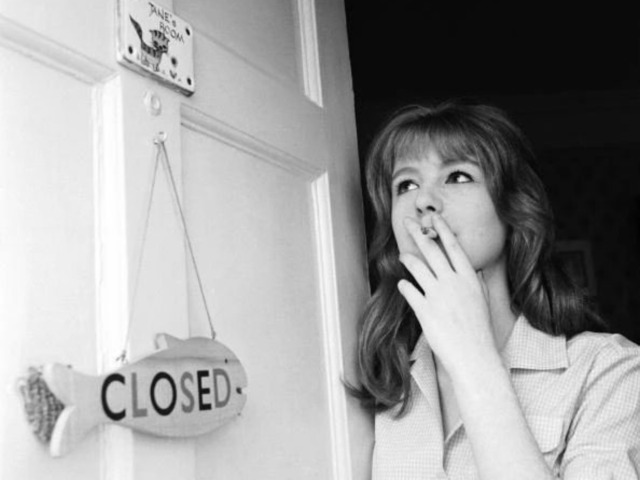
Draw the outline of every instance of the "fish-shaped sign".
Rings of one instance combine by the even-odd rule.
[[[68,452],[93,428],[102,423],[116,424],[159,436],[180,437],[200,435],[213,430],[239,415],[246,402],[247,377],[244,368],[232,351],[220,342],[202,337],[181,340],[166,334],[157,336],[164,349],[102,376],[91,376],[79,373],[61,364],[44,365],[42,376],[49,389],[65,406],[57,419],[51,436],[50,449],[51,456],[61,456]]]

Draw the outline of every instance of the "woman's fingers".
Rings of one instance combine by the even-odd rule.
[[[429,266],[412,254],[405,253],[400,255],[399,259],[401,262],[407,269],[425,293],[425,294],[432,289],[433,284],[436,280],[436,276]]]
[[[467,256],[462,249],[457,239],[444,220],[440,215],[434,214],[432,217],[432,224],[437,233],[449,259],[453,268],[457,272],[462,272],[473,273],[473,268],[470,263]]]
[[[399,281],[397,287],[400,292],[418,317],[419,319],[422,317],[421,313],[423,310],[425,298],[419,291],[415,286],[408,281],[403,279]]]
[[[404,219],[405,227],[418,247],[429,267],[436,277],[448,271],[452,270],[445,255],[438,246],[436,242],[429,236],[422,233],[421,225],[414,219],[408,217]]]

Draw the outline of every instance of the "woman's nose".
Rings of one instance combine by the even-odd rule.
[[[442,202],[439,194],[433,189],[422,189],[416,197],[416,210],[419,215],[424,215],[429,212],[433,213],[436,212],[440,213],[442,208]]]

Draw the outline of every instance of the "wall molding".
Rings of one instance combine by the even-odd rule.
[[[316,245],[322,322],[324,343],[324,353],[326,364],[326,381],[328,397],[333,465],[333,480],[346,480],[352,478],[351,451],[348,427],[346,393],[342,380],[344,378],[341,324],[338,296],[336,263],[334,247],[333,222],[331,211],[331,199],[329,175],[326,171],[313,182],[312,191],[316,232]]]
[[[308,181],[312,181],[322,174],[322,170],[309,163],[228,124],[205,113],[191,106],[183,104],[181,108],[181,123],[186,128],[214,139],[262,160],[276,167],[302,177]]]
[[[297,11],[299,35],[301,71],[304,91],[305,95],[313,102],[322,108],[323,105],[323,97],[318,39],[317,32],[317,20],[316,15],[315,0],[297,0]]]
[[[85,84],[90,85],[106,81],[118,73],[113,69],[104,65],[40,34],[0,14],[0,46],[13,50],[46,66],[78,80]]]

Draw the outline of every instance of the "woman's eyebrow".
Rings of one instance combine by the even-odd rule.
[[[407,175],[415,174],[418,170],[418,169],[410,164],[407,164],[393,171],[391,178],[392,182],[393,181],[398,177],[402,176],[403,175]]]
[[[480,168],[480,164],[474,157],[467,157],[463,159],[455,157],[449,157],[442,159],[441,166],[447,168],[465,165],[471,165]],[[391,177],[391,181],[395,181],[396,178],[405,175],[414,175],[418,173],[419,169],[414,163],[418,163],[419,162],[406,161],[403,165],[394,170]]]
[[[448,167],[453,165],[454,166],[459,165],[470,164],[479,167],[480,163],[473,157],[466,157],[462,159],[454,157],[443,158],[442,163],[443,165]]]

